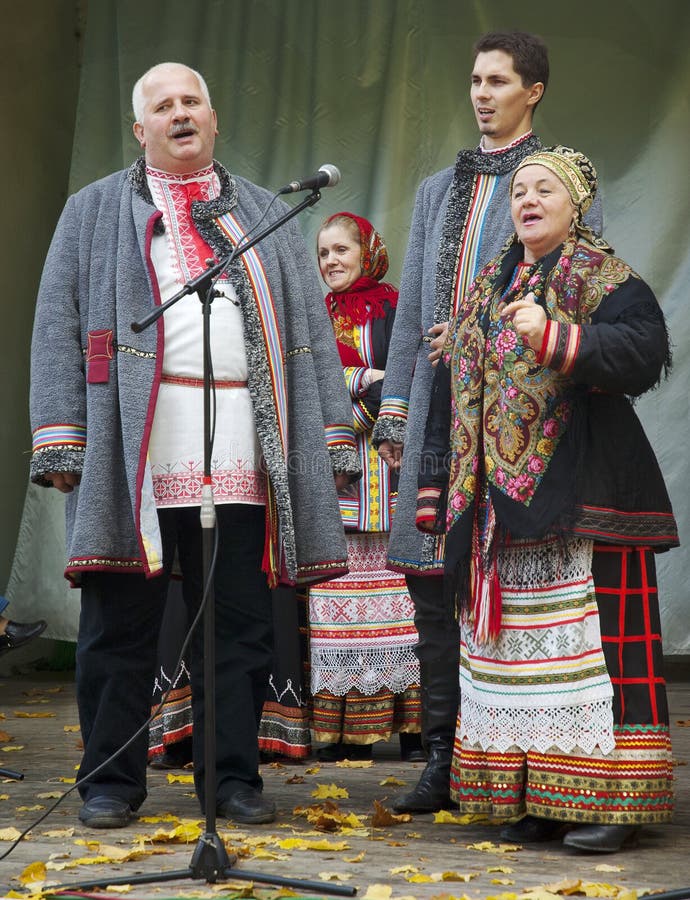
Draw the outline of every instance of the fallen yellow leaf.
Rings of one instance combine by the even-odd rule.
[[[151,824],[156,824],[164,822],[174,822],[179,823],[180,820],[178,816],[171,814],[164,814],[166,815],[154,816],[143,816],[139,817],[139,822]]]
[[[10,752],[19,751],[24,749],[24,745],[12,745],[10,746],[2,747],[2,752]]]
[[[78,725],[67,725],[63,726],[63,731],[67,733],[78,732],[80,731],[80,726]]]
[[[497,845],[490,841],[484,841],[466,845],[466,849],[476,850],[482,852],[505,853],[510,852],[514,852],[522,850],[522,846],[517,844],[503,844]]]
[[[17,718],[44,718],[55,717],[56,714],[53,712],[27,712],[14,710],[12,715]]]
[[[289,850],[291,849],[325,851],[338,851],[351,849],[348,843],[343,841],[337,842],[331,842],[324,840],[316,841],[306,840],[298,838],[281,839],[277,842],[279,847]]]
[[[170,773],[166,775],[168,784],[180,783],[183,784],[194,784],[194,779],[193,775],[176,775]]]
[[[405,874],[415,874],[419,872],[418,867],[411,865],[405,865],[403,866],[396,867],[390,870],[390,875]]]
[[[393,776],[389,776],[378,783],[381,786],[404,786],[408,783]]]
[[[378,801],[374,799],[374,813],[372,817],[371,824],[373,828],[387,827],[412,821],[412,816],[407,813],[397,815],[392,813]]]
[[[169,831],[161,829],[155,832],[151,839],[152,841],[158,842],[187,843],[198,840],[202,834],[202,830],[199,824],[192,822],[187,822],[179,825]]]
[[[20,883],[24,885],[35,885],[44,883],[47,876],[45,863],[38,861],[31,864],[25,868],[19,878]]]
[[[624,870],[624,867],[622,865],[600,864],[595,867],[595,871],[606,872],[619,872]]]
[[[261,847],[257,847],[251,854],[252,858],[259,859],[281,861],[285,861],[290,859],[289,854],[282,854],[271,851]]]
[[[45,806],[36,804],[38,805],[26,806],[21,806],[16,808],[16,811],[19,812],[39,811],[45,809]]]
[[[331,881],[342,882],[350,880],[352,876],[351,874],[340,873],[336,872],[321,872],[317,874],[319,878],[324,881]]]
[[[333,783],[328,785],[322,784],[317,784],[317,788],[310,795],[317,799],[345,799],[349,798],[349,794],[347,790],[339,787]]]
[[[373,760],[353,760],[345,759],[335,763],[336,767],[342,768],[363,769],[373,767],[374,763]]]
[[[59,791],[50,791],[48,792],[43,792],[36,795],[38,799],[55,799],[59,798],[63,796],[63,792]]]
[[[477,873],[459,873],[452,871],[448,871],[440,873],[432,873],[432,877],[434,880],[445,881],[443,882],[449,881],[468,882],[477,877]]]
[[[55,829],[44,832],[42,832],[43,836],[51,838],[63,838],[72,837],[75,830],[73,826],[68,828],[60,829]]]
[[[467,825],[479,822],[487,822],[486,817],[474,814],[469,814],[459,815],[447,810],[441,810],[434,813],[434,824],[452,824]]]
[[[613,897],[617,896],[619,889],[612,885],[603,883],[584,883],[580,886],[586,897]]]
[[[305,769],[305,773],[309,775],[315,775],[319,773],[321,767],[318,765]]]
[[[13,827],[7,827],[9,828],[0,829],[0,841],[14,841],[20,836],[21,832],[17,829]]]
[[[358,863],[363,862],[366,856],[366,851],[362,851],[361,853],[354,857],[344,857],[344,861],[348,863]]]
[[[370,884],[367,889],[366,893],[363,896],[362,900],[389,900],[392,894],[392,886],[383,884]]]

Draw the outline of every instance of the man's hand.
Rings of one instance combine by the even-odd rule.
[[[508,304],[501,312],[502,317],[512,316],[515,329],[520,336],[526,339],[529,345],[536,353],[541,349],[547,320],[545,311],[536,301],[534,293],[530,292],[526,297]]]
[[[54,487],[63,493],[69,493],[73,491],[74,487],[80,484],[81,476],[79,473],[67,472],[49,472],[44,475],[45,479],[51,482]]]
[[[370,375],[370,384],[376,381],[383,380],[385,375],[385,370],[377,369],[369,369]]]
[[[350,483],[350,475],[346,472],[335,472],[334,475],[335,487],[338,492],[342,491],[347,488]]]
[[[399,470],[401,466],[403,450],[403,444],[389,440],[383,440],[378,448],[378,454],[391,469],[395,471]]]
[[[447,338],[448,330],[448,322],[434,324],[428,331],[433,338],[430,344],[431,350],[427,356],[433,367],[436,367],[440,358],[442,350]]]

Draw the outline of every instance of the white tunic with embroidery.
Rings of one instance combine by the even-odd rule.
[[[164,359],[149,448],[149,453],[156,503],[159,507],[200,505],[203,470],[202,305],[196,293],[184,297],[164,313]],[[215,437],[212,455],[212,469],[215,503],[265,503],[265,479],[261,469],[261,452],[254,424],[253,408],[246,384],[248,375],[241,314],[233,286],[226,280],[220,280],[216,286],[223,296],[214,298],[211,315],[211,347],[215,392]],[[165,232],[152,238],[151,252],[162,302],[174,295],[185,283],[203,272],[205,246],[195,231],[188,209],[188,191],[196,199],[207,200],[218,196],[219,186],[213,167],[190,175],[178,176],[147,169],[147,179],[156,207],[162,212]]]

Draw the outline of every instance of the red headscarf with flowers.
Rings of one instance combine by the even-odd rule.
[[[352,220],[356,224],[360,237],[360,264],[362,275],[346,291],[329,293],[326,298],[327,306],[332,313],[350,319],[353,324],[364,324],[374,318],[381,318],[385,315],[384,300],[388,301],[391,307],[395,307],[397,303],[397,291],[389,284],[380,282],[388,269],[389,263],[387,248],[381,236],[367,219],[352,213],[343,211],[333,214],[323,222],[322,231],[338,220],[344,218]]]

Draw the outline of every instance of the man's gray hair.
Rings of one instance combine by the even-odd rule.
[[[152,67],[148,70],[138,79],[133,88],[132,93],[132,107],[136,121],[141,123],[143,117],[145,102],[143,94],[144,82],[149,75],[160,68],[172,66],[180,66],[186,69],[196,76],[203,96],[211,107],[211,102],[209,90],[205,80],[199,72],[184,64],[173,62],[163,62]]]

